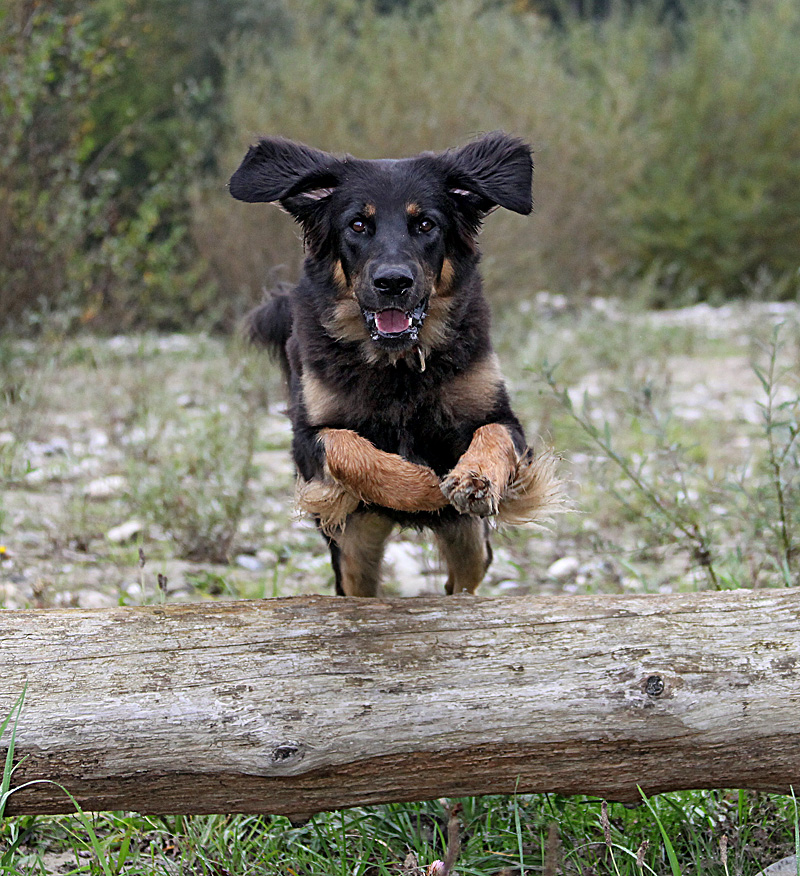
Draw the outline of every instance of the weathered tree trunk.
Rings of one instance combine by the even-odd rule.
[[[637,800],[639,784],[646,793],[702,787],[743,787],[783,792],[800,785],[800,592],[771,590],[642,597],[618,596],[479,598],[467,597],[370,600],[319,597],[92,611],[11,611],[0,613],[0,721],[28,683],[16,741],[18,758],[25,757],[11,784],[46,778],[65,785],[85,809],[133,809],[152,812],[272,812],[300,818],[321,810],[360,804],[517,790],[599,794],[610,799]],[[53,784],[35,784],[11,796],[8,812],[46,813],[71,811],[69,799]]]

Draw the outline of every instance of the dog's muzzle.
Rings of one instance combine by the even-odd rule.
[[[420,269],[406,262],[389,260],[378,265],[371,274],[369,284],[359,297],[364,320],[372,341],[385,349],[398,351],[410,348],[416,343],[427,313],[429,299],[422,285]]]
[[[372,340],[378,342],[382,340],[395,340],[413,343],[417,341],[427,313],[428,298],[426,298],[409,311],[396,308],[388,308],[376,311],[362,310],[364,318]]]

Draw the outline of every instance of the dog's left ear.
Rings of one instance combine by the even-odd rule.
[[[531,189],[533,165],[530,146],[521,140],[497,130],[469,143],[463,147],[443,153],[439,159],[444,163],[448,192],[457,202],[484,215],[497,205],[524,215],[530,214],[532,207]]]

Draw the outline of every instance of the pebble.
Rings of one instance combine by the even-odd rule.
[[[256,552],[257,558],[265,568],[269,567],[270,568],[275,566],[279,562],[280,558],[278,552],[268,549],[261,549]]]
[[[106,534],[107,540],[113,543],[123,544],[131,541],[143,531],[144,527],[143,522],[132,519],[110,529]]]
[[[18,595],[18,588],[12,583],[0,583],[0,603],[1,603],[14,598]]]
[[[797,857],[793,855],[780,860],[770,865],[756,875],[758,876],[796,876],[797,872]]]
[[[33,456],[45,456],[66,455],[70,448],[69,441],[65,438],[56,436],[47,442],[28,441],[27,446],[27,451]]]
[[[260,559],[255,556],[244,554],[240,554],[235,557],[235,564],[248,571],[255,572],[264,571],[264,566]]]
[[[98,429],[91,429],[89,433],[89,448],[91,452],[99,452],[105,449],[109,444],[109,437],[105,431]]]
[[[549,566],[546,573],[548,577],[553,578],[559,581],[567,581],[574,578],[577,574],[580,568],[580,561],[574,557],[566,556],[557,560]]]
[[[116,605],[117,601],[113,597],[99,591],[89,590],[83,589],[77,593],[77,603],[79,608],[84,609],[95,609],[108,608]]]
[[[40,485],[45,483],[50,480],[52,474],[49,470],[42,468],[34,468],[25,475],[24,479],[27,484],[34,485]]]
[[[387,545],[384,557],[387,570],[391,573],[386,577],[396,586],[399,593],[405,596],[416,595],[430,586],[429,582],[423,577],[423,566],[422,549],[417,545],[408,542],[398,541],[392,541]]]
[[[121,495],[125,490],[127,486],[126,478],[120,475],[110,475],[92,480],[84,489],[84,493],[88,498],[97,499],[107,499]]]

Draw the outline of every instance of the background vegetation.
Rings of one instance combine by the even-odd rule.
[[[691,0],[674,4],[595,4],[586,18],[567,5],[446,0],[438,4],[328,0],[211,3],[207,0],[51,0],[9,0],[0,14],[0,312],[30,326],[43,311],[111,331],[134,326],[177,328],[201,324],[227,328],[260,296],[262,287],[295,276],[302,255],[295,231],[277,210],[232,203],[225,190],[226,180],[257,133],[277,133],[366,157],[401,155],[458,144],[479,132],[500,127],[528,138],[536,150],[536,219],[505,216],[493,219],[486,271],[491,291],[501,302],[538,287],[577,297],[620,290],[654,304],[760,296],[791,298],[797,295],[800,213],[800,8],[794,0],[759,0],[749,3]]]

